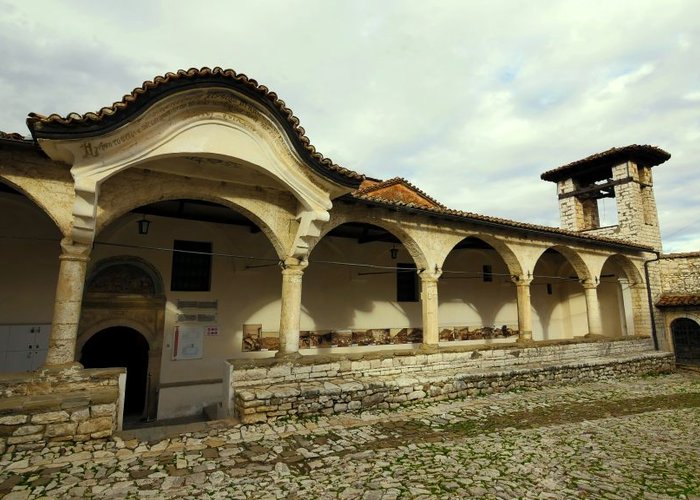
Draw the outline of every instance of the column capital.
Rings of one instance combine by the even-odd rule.
[[[61,241],[60,244],[62,251],[61,255],[59,257],[60,260],[70,260],[88,262],[90,258],[92,247],[86,244],[73,241],[71,238],[64,237]]]
[[[582,280],[581,283],[584,289],[588,290],[593,289],[593,290],[597,289],[597,287],[599,283],[597,279],[596,280],[586,279],[587,280]]]
[[[302,260],[292,257],[288,257],[287,259],[281,260],[279,264],[282,269],[283,274],[303,274],[304,270],[308,267],[308,260]]]
[[[532,282],[534,278],[530,275],[512,275],[511,277],[511,281],[517,286],[529,286]]]
[[[442,274],[442,269],[436,265],[433,270],[423,269],[417,271],[420,278],[422,282],[437,282]]]

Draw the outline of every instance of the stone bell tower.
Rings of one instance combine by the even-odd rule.
[[[541,175],[542,180],[556,182],[558,195],[562,228],[591,235],[619,238],[637,244],[650,246],[661,251],[661,237],[654,194],[651,168],[667,161],[671,155],[660,148],[646,145],[632,145],[620,148],[613,148],[546,172]],[[615,199],[617,224],[600,227],[599,201],[605,198]]]

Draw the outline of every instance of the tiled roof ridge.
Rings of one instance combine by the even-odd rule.
[[[604,162],[606,158],[616,155],[629,154],[631,155],[638,154],[654,157],[654,160],[650,166],[656,166],[667,161],[671,158],[671,154],[656,146],[633,144],[622,147],[613,147],[604,151],[590,155],[586,157],[550,170],[543,173],[540,177],[543,180],[555,181],[564,172],[589,163]]]
[[[0,139],[15,141],[24,141],[26,140],[24,136],[23,136],[19,133],[11,132],[11,133],[0,131]]]
[[[534,230],[578,238],[584,240],[594,241],[628,246],[651,251],[651,247],[641,245],[622,239],[582,234],[577,232],[555,227],[521,222],[508,219],[490,216],[448,208],[436,207],[428,207],[414,203],[392,200],[361,194],[356,191],[351,196],[366,201],[377,202],[389,206],[400,208],[416,209],[435,213],[437,215],[446,215],[486,222],[517,228]]]
[[[685,258],[694,257],[700,257],[700,252],[696,251],[694,252],[683,252],[675,253],[661,254],[660,258],[665,259]]]
[[[324,157],[311,143],[299,121],[293,112],[277,94],[255,80],[242,73],[237,73],[232,69],[212,68],[204,67],[185,70],[181,69],[174,73],[169,72],[162,76],[156,76],[153,80],[149,80],[122,97],[121,101],[114,102],[111,106],[103,107],[99,111],[82,114],[72,112],[64,117],[57,114],[52,114],[45,116],[35,113],[30,113],[26,123],[32,132],[41,128],[42,124],[58,124],[68,126],[78,123],[98,122],[107,117],[119,113],[154,89],[182,79],[194,79],[213,76],[233,80],[258,93],[260,97],[266,99],[284,116],[304,148],[312,158],[322,166],[353,180],[364,180],[364,175],[338,165],[329,158]]]
[[[447,207],[409,181],[402,177],[397,176],[357,190],[352,194],[357,195],[366,195],[374,191],[398,184],[404,184],[421,196],[432,203],[441,208],[446,209]],[[381,197],[373,197],[377,199]]]

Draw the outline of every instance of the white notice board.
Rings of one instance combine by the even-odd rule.
[[[203,338],[206,327],[199,325],[176,325],[173,340],[173,359],[177,360],[194,359],[199,359],[203,357]]]

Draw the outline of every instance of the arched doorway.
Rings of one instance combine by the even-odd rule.
[[[83,346],[79,362],[86,368],[123,367],[127,369],[126,388],[124,410],[125,415],[139,416],[144,413],[148,386],[148,371],[149,345],[146,339],[137,331],[129,327],[115,326],[99,331],[88,340]]]
[[[695,364],[700,365],[700,325],[696,322],[687,318],[679,318],[672,321],[671,326],[676,362],[680,364]]]

